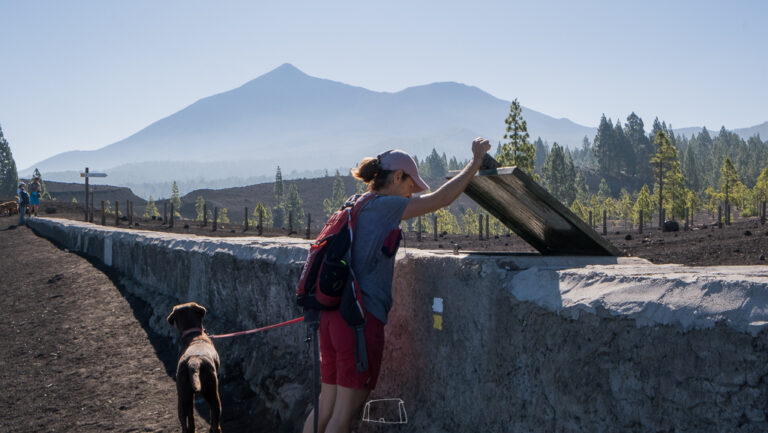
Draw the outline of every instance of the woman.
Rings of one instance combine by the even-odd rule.
[[[38,216],[38,208],[39,208],[41,192],[42,190],[39,178],[34,178],[29,188],[31,211],[31,215]]]
[[[395,256],[400,241],[399,222],[435,211],[451,204],[465,189],[482,164],[483,157],[491,147],[487,139],[477,138],[472,143],[473,159],[459,174],[432,193],[416,197],[411,196],[429,188],[420,177],[415,163],[407,153],[397,150],[389,151],[375,158],[364,158],[352,172],[354,176],[368,184],[368,191],[376,195],[359,212],[354,231],[354,242],[352,248],[352,266],[362,291],[366,315],[365,335],[369,366],[366,372],[358,373],[355,364],[353,331],[344,321],[338,311],[324,311],[321,315],[319,334],[322,385],[319,400],[318,433],[348,433],[354,420],[377,382],[384,345],[384,327],[392,302],[391,293]],[[313,411],[304,424],[303,433],[313,433]]]
[[[17,194],[19,206],[19,213],[18,226],[25,225],[25,218],[26,210],[30,200],[29,195],[26,190],[26,185],[21,181],[17,190]]]

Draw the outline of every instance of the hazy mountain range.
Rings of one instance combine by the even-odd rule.
[[[434,148],[460,159],[470,157],[469,144],[475,136],[489,137],[494,145],[502,139],[510,102],[499,99],[475,87],[449,82],[412,87],[395,93],[379,92],[307,75],[288,63],[237,88],[202,99],[176,113],[159,120],[125,139],[93,151],[68,151],[39,162],[20,172],[26,176],[36,167],[50,180],[75,181],[83,167],[109,172],[109,183],[130,186],[140,195],[148,194],[139,185],[164,184],[172,180],[192,184],[229,182],[230,186],[273,178],[278,164],[289,177],[305,177],[337,168],[347,169],[365,156],[372,156],[391,148],[400,148],[423,158]],[[568,147],[580,146],[584,136],[594,137],[596,128],[579,125],[567,119],[556,119],[524,107],[523,112],[532,140],[539,136],[550,143],[557,142]],[[768,122],[748,129],[768,137]],[[648,128],[653,119],[644,119]],[[690,128],[695,133],[702,128]]]
[[[149,161],[254,161],[254,168],[248,175],[273,173],[277,164],[299,171],[350,166],[366,155],[374,155],[390,148],[398,147],[423,157],[434,147],[450,155],[469,156],[468,145],[475,136],[484,135],[497,142],[502,137],[510,102],[496,98],[477,88],[455,83],[437,83],[408,88],[397,93],[377,92],[329,80],[310,77],[288,63],[231,91],[202,99],[176,113],[158,121],[125,139],[97,150],[65,152],[32,165],[45,172],[80,170],[85,166],[102,171],[119,165]],[[532,136],[571,145],[577,145],[585,135],[594,135],[594,128],[578,125],[566,119],[558,119],[524,108],[523,113]]]
[[[735,133],[745,140],[756,135],[760,135],[761,139],[764,140],[768,137],[768,121],[764,122],[764,123],[750,127],[744,128],[738,128],[731,131]],[[686,127],[688,128],[673,129],[676,135],[683,135],[689,137],[693,134],[700,134],[705,127]],[[719,133],[720,129],[713,130],[707,127],[707,129],[712,138],[716,137]]]

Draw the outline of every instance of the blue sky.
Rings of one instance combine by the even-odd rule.
[[[768,24],[768,2],[760,1],[609,1],[516,2],[512,1],[426,2],[293,1],[289,2],[215,1],[0,1],[0,122],[20,169],[65,150],[99,148],[119,140],[201,98],[234,88],[288,61],[309,74],[384,92],[439,81],[455,81],[478,87],[501,99],[518,99],[525,106],[555,117],[565,117],[583,125],[596,126],[602,113],[615,119],[636,111],[648,126],[656,116],[677,127],[741,128],[768,121]]]

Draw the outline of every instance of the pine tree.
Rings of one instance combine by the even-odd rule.
[[[684,217],[685,205],[687,195],[687,191],[679,164],[679,163],[675,166],[671,167],[667,174],[667,177],[665,181],[665,188],[664,207],[670,209],[672,217],[681,219]]]
[[[625,223],[633,221],[633,212],[634,208],[631,196],[625,188],[621,188],[620,194],[618,202],[619,216]]]
[[[280,228],[284,227],[288,216],[289,215],[286,209],[283,205],[273,206],[271,213],[272,215],[272,227],[276,228]]]
[[[291,215],[293,219],[292,224],[295,231],[304,219],[304,215],[303,202],[300,196],[296,183],[291,183],[288,190],[285,209],[288,215],[286,216],[290,219]]]
[[[173,180],[170,202],[174,209],[174,217],[181,217],[180,211],[182,203],[180,197],[179,189],[177,184],[175,180]]]
[[[735,186],[733,192],[733,201],[742,217],[757,216],[757,209],[755,201],[753,199],[751,190],[745,186],[742,182],[738,182]]]
[[[731,200],[740,183],[739,175],[730,159],[726,157],[720,170],[720,180],[719,178],[720,192],[724,198],[726,207],[728,207],[731,202]]]
[[[572,156],[569,150],[565,149],[566,159],[566,163],[564,179],[565,185],[562,191],[563,195],[563,203],[571,203],[576,197],[576,193],[577,189],[576,184],[576,172]]]
[[[433,148],[431,153],[425,160],[427,167],[427,172],[429,176],[434,177],[444,177],[447,171],[447,163],[445,163],[442,157],[437,153],[436,149]]]
[[[448,160],[446,155],[444,151],[441,157],[441,165],[444,171],[443,176],[444,177],[447,172],[448,168]]]
[[[661,121],[656,117],[653,122],[652,129],[649,135],[649,140],[654,143],[659,131],[664,131],[666,135],[666,133],[665,129],[662,125]]]
[[[676,145],[681,156],[681,164],[685,163],[684,162],[684,156],[689,145],[690,141],[685,135],[678,135],[676,139],[677,142]]]
[[[438,233],[457,234],[462,233],[456,218],[450,211],[448,208],[441,208],[435,212],[437,219]]]
[[[217,223],[225,224],[230,222],[230,220],[228,217],[228,209],[225,207],[223,207],[218,210],[218,218]]]
[[[546,161],[549,154],[549,150],[545,144],[539,136],[534,143],[535,149],[535,155],[534,170],[538,173],[542,173],[543,167]]]
[[[278,165],[276,172],[274,186],[274,195],[277,206],[282,206],[284,203],[284,185],[283,181],[280,167]]]
[[[612,219],[616,218],[619,214],[619,207],[617,202],[611,197],[607,197],[601,203],[601,209],[597,216],[597,221],[602,221],[602,210],[605,210],[607,219]]]
[[[261,202],[258,202],[254,209],[253,214],[253,226],[259,225],[258,224],[259,215],[262,215],[262,224],[263,228],[271,228],[273,223],[273,217],[271,212],[269,208],[265,207]]]
[[[617,120],[614,130],[614,135],[616,144],[618,171],[626,174],[631,175],[634,170],[636,159],[635,153],[631,142],[625,133],[621,125],[621,122]]]
[[[583,221],[586,222],[588,221],[588,211],[579,199],[575,199],[569,208],[573,213]]]
[[[332,194],[330,199],[325,199],[323,203],[326,217],[330,217],[331,214],[342,207],[345,203],[347,197],[346,194],[343,180],[337,169],[333,184]]]
[[[764,167],[768,166],[768,146],[761,141],[759,134],[748,138],[746,145],[746,163],[742,170],[742,178],[746,184],[754,186]]]
[[[454,157],[453,155],[448,164],[448,169],[451,170],[461,170],[462,167],[457,160],[455,156]]]
[[[629,174],[639,177],[642,182],[647,183],[651,182],[653,177],[651,168],[645,163],[650,159],[654,152],[653,148],[645,132],[642,119],[633,112],[627,118],[624,128],[624,132],[631,145],[635,159],[629,168]]]
[[[700,170],[696,154],[696,150],[693,145],[689,145],[686,150],[682,165],[682,172],[687,187],[694,191],[700,191],[703,187],[700,177]]]
[[[477,215],[471,208],[467,208],[464,213],[462,217],[462,221],[463,231],[465,235],[473,235],[478,234],[478,226],[479,224]]]
[[[633,220],[636,224],[639,220],[639,213],[642,209],[643,213],[643,219],[645,225],[649,221],[652,215],[653,204],[652,204],[650,191],[647,185],[648,184],[644,184],[639,193],[636,200],[634,205]]]
[[[152,217],[159,217],[160,215],[154,200],[152,196],[150,195],[148,202],[145,208],[145,213],[144,211],[143,217],[148,219]],[[106,204],[107,208],[109,205],[109,201],[107,201]]]
[[[584,136],[582,140],[582,147],[574,149],[572,152],[573,163],[578,167],[581,167],[587,169],[596,169],[597,166],[593,147],[592,149],[591,143],[588,137]]]
[[[14,159],[8,142],[3,135],[2,129],[0,126],[0,198],[10,198],[15,196],[19,182],[16,164]]]
[[[690,190],[686,190],[685,206],[689,209],[691,217],[698,212],[701,208],[701,202],[698,196],[695,192]]]
[[[753,189],[753,195],[757,201],[761,202],[764,201],[768,201],[768,167],[763,169],[759,176]]]
[[[195,221],[202,222],[204,219],[205,201],[202,195],[199,195],[196,200],[195,206],[196,216]]]
[[[716,167],[720,167],[715,162],[713,153],[714,143],[706,127],[703,127],[701,132],[696,138],[698,148],[696,154],[699,158],[699,166],[702,174],[701,178],[703,187],[714,187],[716,183],[717,179],[715,172]]]
[[[606,178],[602,178],[599,185],[598,190],[597,196],[599,201],[603,202],[608,198],[612,196],[612,193],[605,179]]]
[[[598,198],[596,194],[590,196],[588,209],[592,211],[593,217],[592,222],[593,227],[594,227],[598,218],[596,217],[601,213],[602,207],[602,202]]]
[[[589,202],[589,198],[591,194],[585,177],[581,169],[576,173],[575,182],[574,180],[576,200],[580,201],[582,205]]]
[[[527,129],[527,123],[522,116],[522,109],[516,98],[511,104],[509,114],[505,121],[506,127],[506,131],[503,139],[508,141],[502,144],[497,159],[502,166],[517,166],[527,174],[532,176],[534,172],[535,150],[534,146],[528,142],[529,136]]]
[[[422,216],[421,219],[421,232],[427,234],[431,234],[433,231],[433,227],[432,223],[434,214],[430,213]],[[418,231],[418,218],[413,218],[413,227]]]
[[[284,224],[288,213],[285,206],[284,193],[284,183],[283,181],[280,167],[278,165],[276,172],[274,186],[274,191],[275,205],[272,210],[273,227],[278,228],[284,227]]]
[[[611,120],[606,118],[604,113],[601,118],[597,133],[594,140],[594,151],[598,166],[598,172],[605,175],[616,175],[619,173],[620,165],[616,139],[616,134]]]
[[[671,124],[667,125],[665,121],[662,121],[662,129],[667,135],[671,144],[679,151],[678,143],[677,142],[677,138],[675,135]]]
[[[573,171],[572,160],[570,170],[562,147],[555,142],[544,163],[542,169],[542,180],[545,187],[555,198],[564,203],[570,203],[574,198],[575,192],[573,183],[575,179],[569,177],[571,171]]]
[[[680,203],[684,201],[685,197],[683,180],[677,150],[669,140],[667,134],[663,129],[659,129],[655,137],[654,142],[657,146],[657,153],[649,160],[652,166],[656,177],[658,188],[655,194],[658,200],[658,207],[660,216],[666,199],[667,203],[672,209],[672,216],[679,215],[681,208]],[[659,219],[659,227],[661,228],[663,224],[661,216]],[[665,182],[667,182],[668,192],[664,192]]]

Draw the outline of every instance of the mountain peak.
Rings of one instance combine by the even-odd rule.
[[[242,85],[240,88],[225,92],[225,94],[237,93],[238,89],[249,89],[253,91],[265,85],[277,88],[290,87],[294,86],[296,83],[305,81],[311,77],[300,70],[290,63],[284,63],[270,71],[259,76]]]
[[[306,74],[300,70],[290,63],[285,63],[270,71],[262,76],[306,76]]]

